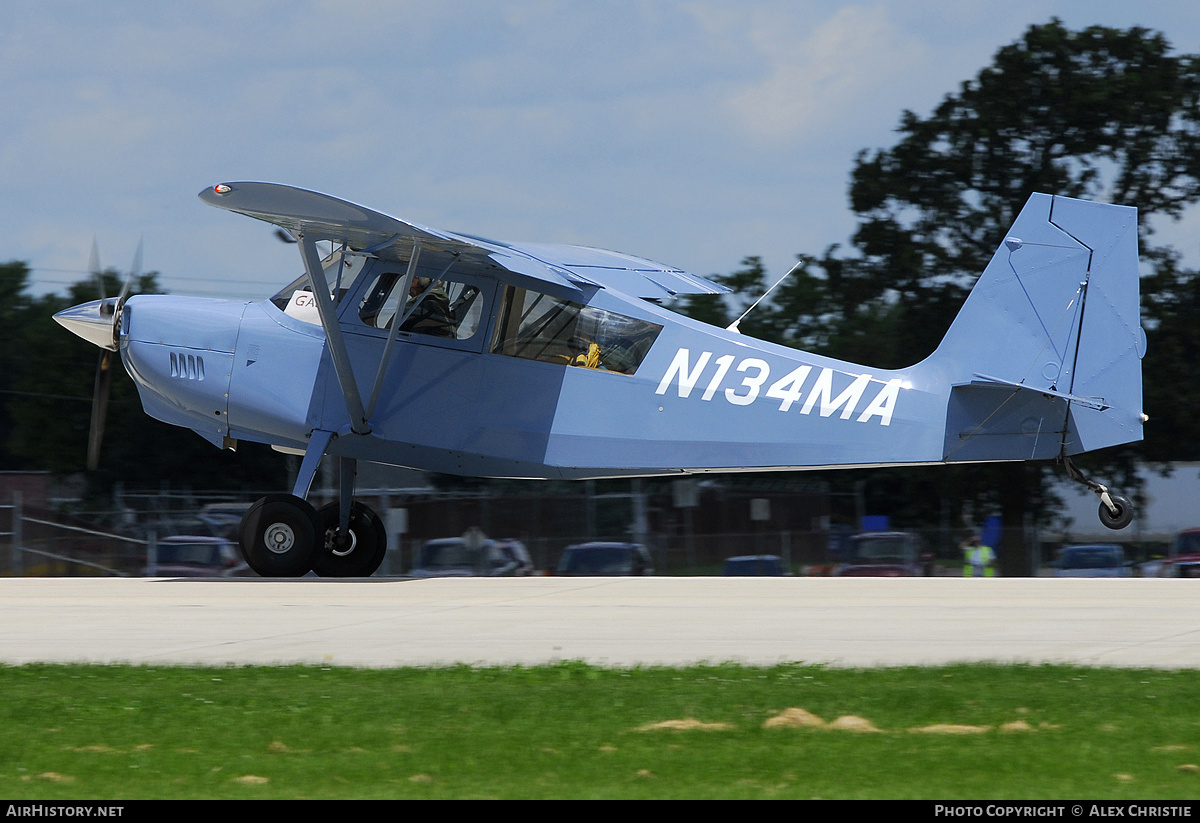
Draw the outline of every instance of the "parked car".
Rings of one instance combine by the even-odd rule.
[[[1052,565],[1055,570],[1055,577],[1132,577],[1132,571],[1121,546],[1112,544],[1069,545],[1061,549],[1059,556]]]
[[[147,557],[147,564],[140,572],[145,576],[176,577],[205,577],[234,576],[248,569],[234,543],[224,538],[201,535],[176,535],[157,540],[154,558]]]
[[[1170,546],[1167,557],[1163,559],[1157,571],[1157,575],[1161,577],[1178,577],[1193,578],[1200,577],[1200,529],[1188,529],[1181,532],[1174,537]]]
[[[925,551],[923,539],[912,532],[866,532],[850,536],[845,542],[841,553],[840,562],[833,570],[834,576],[881,576],[886,577],[909,576],[923,576],[929,573],[932,561]]]
[[[1142,576],[1177,577],[1200,577],[1200,529],[1187,529],[1177,534],[1172,540],[1166,557],[1150,561],[1141,566]]]
[[[239,526],[244,515],[252,503],[243,503],[223,502],[204,505],[196,518],[207,527],[215,536],[228,538],[236,542]]]
[[[633,576],[652,575],[654,571],[650,554],[643,545],[635,543],[607,542],[591,542],[565,547],[555,574],[566,576]]]
[[[773,555],[751,555],[731,557],[725,560],[722,572],[724,576],[781,576],[785,574],[783,562],[779,556]]]
[[[1200,578],[1200,553],[1188,553],[1163,560],[1158,572],[1158,577],[1169,577]]]
[[[484,539],[480,550],[472,550],[461,537],[429,540],[421,547],[410,575],[419,578],[442,577],[497,576],[529,576],[533,571],[534,565],[524,545],[518,541],[509,539]]]

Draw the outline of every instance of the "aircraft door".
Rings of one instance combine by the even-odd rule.
[[[357,299],[347,300],[340,310],[342,328],[373,435],[388,441],[409,442],[419,430],[423,439],[431,438],[444,448],[453,448],[470,421],[458,419],[474,408],[479,392],[481,361],[493,311],[497,282],[487,277],[446,271],[448,261],[429,254],[409,279],[405,262],[379,261],[363,280],[367,283]],[[344,407],[336,380],[325,379],[324,408]]]

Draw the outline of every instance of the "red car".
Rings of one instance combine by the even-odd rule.
[[[880,576],[885,577],[922,576],[926,574],[923,540],[917,535],[907,532],[866,532],[848,537],[840,562],[833,570],[833,576]]]
[[[1200,577],[1200,529],[1189,529],[1180,533],[1174,538],[1167,558],[1162,561],[1157,572],[1159,577],[1178,577],[1193,578]]]
[[[158,540],[154,558],[147,558],[147,564],[142,570],[143,576],[169,577],[215,577],[236,575],[249,569],[242,560],[234,543],[219,537],[192,535],[175,535]]]

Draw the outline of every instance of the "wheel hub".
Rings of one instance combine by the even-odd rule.
[[[295,544],[296,539],[294,530],[285,523],[272,523],[264,532],[264,544],[269,551],[276,554],[283,554],[290,550]]]
[[[357,542],[357,538],[353,529],[350,529],[348,536],[342,536],[337,528],[326,531],[326,549],[332,554],[337,557],[344,557],[353,553]]]

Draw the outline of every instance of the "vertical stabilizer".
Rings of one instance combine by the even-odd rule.
[[[1145,338],[1140,326],[1136,209],[1034,193],[988,265],[936,352],[922,366],[937,369],[954,387],[949,401],[944,460],[1042,459],[1141,440],[1141,362]]]

